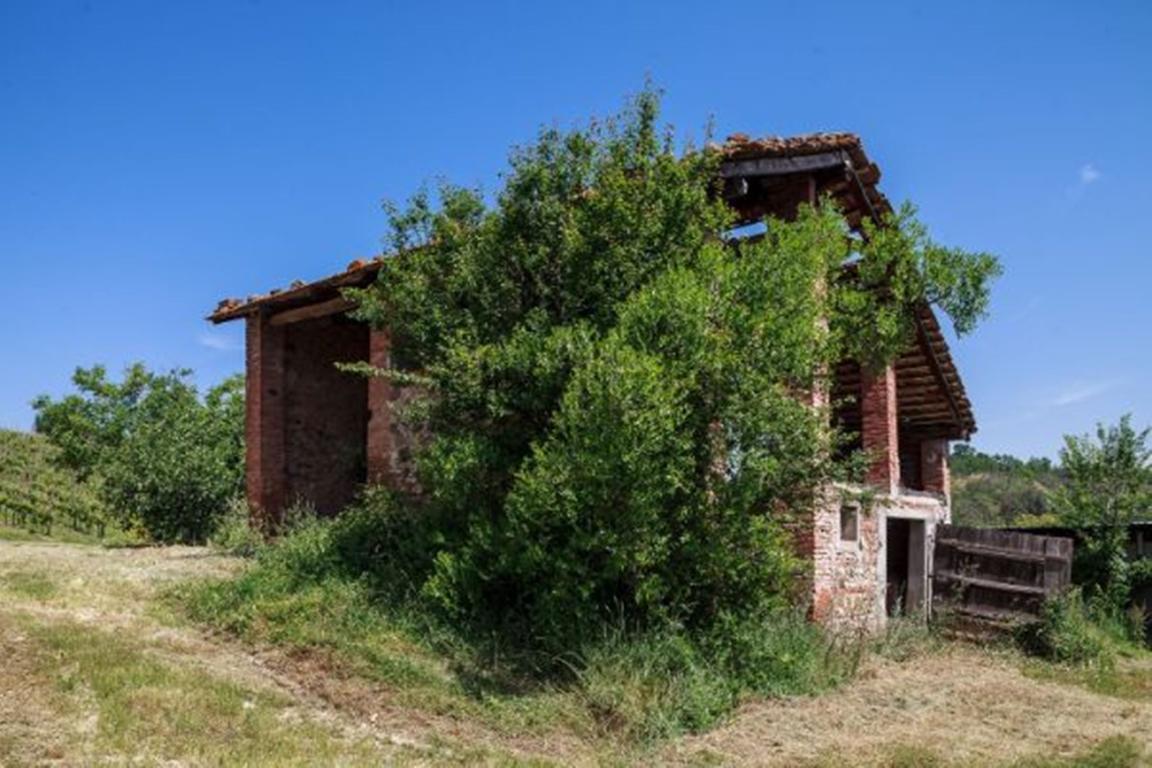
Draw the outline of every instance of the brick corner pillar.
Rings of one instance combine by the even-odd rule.
[[[286,489],[284,425],[284,329],[271,325],[263,314],[257,313],[246,317],[245,443],[246,496],[256,518],[266,526],[278,521],[285,501]]]
[[[950,484],[949,443],[947,439],[931,439],[921,442],[921,474],[923,487],[925,491],[936,493],[945,497],[946,503],[950,498]]]
[[[369,483],[391,485],[395,482],[393,462],[392,418],[391,403],[394,398],[393,385],[388,379],[373,375],[368,381],[368,404],[369,414],[366,451],[367,479]],[[369,340],[369,365],[385,369],[391,367],[391,343],[388,331],[371,329]]]
[[[897,493],[900,483],[900,468],[898,438],[896,373],[892,364],[877,372],[870,371],[864,366],[861,372],[861,435],[864,450],[869,454],[870,462],[867,474],[867,481],[884,493],[891,495]]]

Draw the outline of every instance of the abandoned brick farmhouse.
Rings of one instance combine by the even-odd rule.
[[[937,525],[949,521],[949,440],[966,439],[975,429],[971,405],[931,307],[919,311],[917,339],[891,367],[874,374],[847,360],[837,367],[831,392],[838,420],[872,459],[869,474],[874,499],[861,506],[858,495],[830,490],[798,536],[809,569],[814,618],[836,626],[876,628],[894,611],[922,612],[929,599],[932,545]],[[297,499],[307,499],[324,515],[338,512],[365,482],[402,485],[411,481],[409,455],[413,438],[393,414],[404,393],[388,381],[339,371],[334,363],[361,360],[383,368],[390,366],[389,333],[349,319],[342,288],[368,285],[378,274],[380,259],[353,262],[342,274],[243,300],[223,300],[209,319],[216,324],[241,319],[246,322],[247,419],[247,495],[252,507],[272,516]],[[855,135],[839,133],[758,140],[733,135],[721,148],[723,192],[742,222],[752,223],[768,215],[793,217],[799,205],[832,197],[852,228],[889,210],[888,200],[876,189],[880,174]]]

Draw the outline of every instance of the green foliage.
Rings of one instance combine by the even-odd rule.
[[[1130,523],[1146,515],[1152,506],[1152,448],[1148,443],[1150,430],[1138,431],[1132,427],[1130,416],[1124,416],[1116,426],[1099,425],[1095,436],[1067,436],[1060,457],[1066,481],[1054,498],[1055,507],[1064,523],[1081,531],[1081,539],[1076,549],[1074,572],[1078,581],[1086,585],[1094,599],[1101,602],[1114,616],[1121,616],[1127,608],[1131,595],[1133,562],[1129,559],[1127,549]]]
[[[1062,481],[1059,470],[1048,458],[1032,458],[1024,460],[1008,455],[987,455],[963,444],[958,444],[953,449],[951,464],[953,480],[952,505],[953,519],[956,524],[983,527],[1036,526],[1059,524],[1052,506],[1051,497]]]
[[[98,483],[78,477],[76,473],[60,465],[60,451],[42,436],[0,429],[0,522],[42,534],[51,534],[63,528],[89,535],[103,535],[108,517],[101,498]]]
[[[225,511],[217,521],[208,543],[217,550],[241,557],[252,557],[265,545],[265,536],[256,523],[250,507],[242,497],[235,497],[228,504]]]
[[[759,616],[727,616],[704,638],[690,636],[682,631],[667,628],[638,635],[619,630],[582,651],[576,677],[586,704],[603,728],[643,741],[708,730],[747,696],[773,697],[816,693],[832,687],[851,677],[856,667],[856,649],[845,649],[831,644],[824,634],[798,611],[783,611]]]
[[[1094,619],[1090,610],[1086,604],[1080,589],[1075,588],[1046,601],[1040,621],[1021,628],[1018,640],[1028,652],[1058,663],[1097,666],[1110,669],[1115,663],[1116,642]]]
[[[400,384],[422,384],[408,417],[422,422],[434,437],[417,458],[423,496],[408,501],[433,530],[418,537],[430,546],[431,566],[403,567],[424,579],[420,593],[453,619],[553,655],[593,642],[604,624],[620,617],[641,631],[681,624],[689,633],[708,628],[727,612],[771,613],[789,600],[795,565],[783,532],[789,514],[811,504],[815,486],[846,474],[825,419],[797,396],[817,385],[816,374],[847,355],[880,364],[908,344],[913,310],[922,302],[937,302],[964,333],[982,316],[997,265],[992,257],[942,248],[929,240],[908,206],[864,240],[851,235],[831,206],[802,210],[795,222],[769,221],[767,237],[734,245],[722,240],[733,214],[715,191],[717,156],[713,151],[674,152],[670,131],[658,127],[658,95],[644,91],[622,116],[566,133],[545,129],[534,145],[516,151],[493,206],[477,191],[447,185],[389,210],[396,258],[385,260],[375,287],[350,291],[361,319],[389,329],[403,373],[388,373]]]
[[[398,569],[402,561],[425,562],[425,542],[404,538],[401,532],[418,530],[385,495],[378,493],[338,519],[305,518],[275,542],[258,550],[251,566],[232,579],[181,586],[172,594],[184,611],[194,619],[253,641],[324,653],[340,667],[388,684],[404,701],[440,712],[464,712],[520,730],[547,711],[546,721],[561,717],[595,725],[606,734],[632,743],[710,728],[744,698],[814,693],[841,683],[855,671],[858,649],[834,645],[798,611],[723,616],[708,633],[687,633],[683,628],[667,626],[640,632],[619,623],[563,655],[547,680],[542,679],[497,638],[479,637],[435,614],[403,584],[419,583],[412,573]],[[393,545],[408,553],[396,558],[385,556]]]
[[[973,253],[943,246],[931,240],[925,226],[917,220],[915,207],[907,203],[881,224],[866,218],[863,223],[864,239],[855,246],[859,257],[854,263],[858,279],[844,284],[833,299],[839,306],[838,316],[846,323],[845,356],[876,364],[892,360],[905,351],[914,331],[915,315],[908,309],[922,303],[934,304],[949,316],[957,333],[963,335],[972,331],[987,312],[990,296],[988,286],[1003,272],[998,259],[989,253]],[[868,322],[867,332],[861,332],[853,324]]]
[[[111,381],[102,366],[77,370],[72,380],[78,391],[57,401],[45,396],[36,399],[37,429],[59,448],[61,463],[87,477],[99,477],[103,499],[122,527],[141,531],[157,541],[203,542],[241,486],[243,467],[243,384],[239,378],[228,379],[201,398],[185,370],[156,375],[137,363],[126,371],[122,382]]]

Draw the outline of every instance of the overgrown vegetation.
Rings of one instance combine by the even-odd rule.
[[[238,376],[212,388],[201,398],[187,370],[158,374],[137,363],[126,370],[121,382],[111,380],[102,366],[77,369],[72,379],[77,391],[56,401],[46,396],[35,399],[36,429],[58,447],[57,460],[63,466],[96,483],[106,509],[119,526],[160,542],[203,542],[243,484],[243,386]]]
[[[1019,638],[1026,651],[1058,663],[1109,668],[1113,666],[1118,648],[1128,641],[1126,634],[1107,624],[1107,617],[1096,616],[1086,604],[1079,587],[1046,601],[1040,622],[1022,628]]]
[[[1098,425],[1095,435],[1067,435],[1056,466],[1046,459],[1020,460],[1010,456],[990,456],[959,445],[952,455],[952,466],[958,477],[954,499],[954,519],[961,524],[980,524],[1060,527],[1076,533],[1076,543],[1072,577],[1078,588],[1048,603],[1041,623],[1027,629],[1022,639],[1027,649],[1060,663],[1109,667],[1116,654],[1145,643],[1146,619],[1141,606],[1135,604],[1135,590],[1152,579],[1152,561],[1133,550],[1131,524],[1147,517],[1152,509],[1152,448],[1148,444],[1150,430],[1136,431],[1127,415],[1114,425]],[[1002,494],[999,509],[988,510],[982,503],[985,494]]]
[[[817,374],[845,356],[883,364],[908,344],[914,308],[924,301],[943,307],[961,333],[971,329],[987,308],[988,284],[1000,269],[994,257],[940,247],[930,240],[909,208],[854,237],[833,207],[803,208],[795,222],[769,221],[765,237],[733,244],[721,237],[734,221],[715,186],[718,157],[714,151],[675,152],[670,132],[658,125],[658,95],[645,91],[622,116],[568,132],[545,130],[534,145],[518,150],[492,207],[478,191],[446,185],[389,212],[396,257],[385,261],[376,286],[352,292],[361,319],[388,328],[404,373],[389,373],[398,384],[417,386],[416,404],[405,414],[434,436],[417,457],[422,494],[400,501],[402,537],[418,546],[385,555],[429,607],[459,625],[538,653],[542,665],[598,638],[607,624],[642,633],[672,627],[703,637],[738,613],[763,621],[791,608],[796,564],[785,532],[789,516],[810,506],[814,488],[850,473],[854,463],[833,450],[839,439],[801,394],[818,386]]]
[[[389,212],[396,256],[384,262],[377,285],[352,292],[360,319],[388,329],[402,371],[363,370],[415,389],[413,404],[401,414],[430,436],[417,453],[420,494],[374,492],[335,522],[307,522],[258,555],[254,567],[232,583],[207,585],[187,595],[193,616],[250,638],[325,650],[394,684],[426,693],[470,685],[485,699],[495,691],[555,685],[577,693],[598,724],[640,739],[707,727],[744,696],[815,692],[849,675],[853,656],[803,619],[798,569],[787,529],[793,515],[809,512],[817,487],[851,475],[863,457],[843,456],[828,417],[803,394],[822,386],[818,375],[846,356],[882,365],[906,348],[916,307],[936,303],[964,333],[983,315],[998,264],[993,257],[944,248],[931,241],[909,207],[857,237],[830,205],[802,208],[794,222],[769,220],[766,237],[733,243],[724,238],[734,219],[715,187],[718,157],[712,150],[678,153],[658,120],[658,96],[644,91],[622,116],[569,132],[545,130],[534,145],[518,150],[492,207],[478,191],[445,185]],[[393,642],[417,643],[452,661],[449,681],[388,651]]]
[[[72,471],[60,465],[58,449],[42,436],[0,429],[0,523],[43,535],[59,534],[65,530],[96,537],[104,533],[108,518],[101,496],[99,484],[81,479]]]
[[[1131,557],[1128,550],[1131,523],[1148,515],[1152,505],[1152,448],[1147,444],[1151,430],[1136,431],[1128,415],[1114,426],[1099,425],[1095,436],[1067,436],[1059,457],[1066,481],[1054,497],[1055,506],[1063,523],[1080,531],[1074,567],[1074,578],[1085,587],[1097,613],[1116,623],[1132,625],[1133,639],[1143,639],[1143,617],[1128,623],[1124,618],[1130,607],[1135,578],[1143,576],[1148,570]]]
[[[637,743],[710,727],[750,693],[766,696],[813,693],[834,686],[852,674],[862,647],[834,644],[800,613],[786,609],[774,614],[727,616],[707,633],[691,633],[669,625],[639,633],[625,624],[605,626],[549,663],[565,672],[542,678],[526,668],[524,648],[506,644],[498,635],[479,638],[417,603],[411,575],[394,570],[397,562],[386,555],[395,547],[425,547],[397,533],[404,528],[420,530],[410,522],[397,525],[397,508],[378,493],[335,521],[304,517],[274,545],[260,548],[251,567],[233,580],[204,582],[179,589],[172,598],[190,617],[255,642],[266,642],[319,653],[343,669],[391,685],[405,703],[431,710],[464,713],[508,729],[532,728],[534,723],[562,723]]]

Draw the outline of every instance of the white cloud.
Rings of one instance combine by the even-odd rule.
[[[239,344],[231,338],[225,335],[205,332],[199,335],[197,340],[200,345],[209,349],[220,351],[235,351],[240,349]]]
[[[1078,383],[1067,387],[1049,402],[1052,406],[1061,407],[1081,403],[1099,396],[1115,388],[1116,382],[1112,381],[1103,381],[1090,383]]]
[[[1082,186],[1086,186],[1095,182],[1101,178],[1101,174],[1092,163],[1086,163],[1079,169],[1079,178]]]

